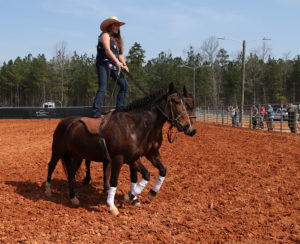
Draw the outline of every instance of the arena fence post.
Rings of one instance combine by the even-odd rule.
[[[261,106],[259,103],[258,108],[258,120],[257,118],[258,124],[257,125],[258,129],[261,129],[261,118],[260,114]]]
[[[227,126],[229,126],[229,112],[227,108]]]
[[[249,122],[249,129],[253,128],[252,127],[252,107],[250,107],[250,111]]]
[[[281,104],[281,113],[280,126],[280,132],[282,132],[283,128],[283,104]]]
[[[293,123],[294,122],[293,124],[294,128],[294,133],[297,133],[297,125],[298,121],[297,110],[296,108],[295,111],[293,113],[294,117],[293,115],[294,119]]]
[[[222,125],[224,125],[224,109],[222,105]]]

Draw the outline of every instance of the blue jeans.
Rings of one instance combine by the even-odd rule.
[[[122,72],[121,71],[118,77],[118,75],[119,71],[110,69],[104,65],[97,65],[98,77],[98,90],[95,97],[92,110],[93,116],[100,116],[101,114],[101,110],[105,95],[105,94],[107,87],[107,83],[110,76],[112,76],[115,81],[116,81],[120,88],[120,89],[117,96],[117,100],[116,107],[117,109],[123,106],[124,106],[125,102],[126,95],[128,88],[128,83],[124,76]]]
[[[233,115],[235,116],[232,116],[232,126],[239,126],[239,119],[237,115]]]

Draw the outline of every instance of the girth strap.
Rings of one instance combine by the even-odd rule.
[[[111,161],[111,158],[108,150],[106,144],[105,139],[103,136],[103,131],[106,127],[110,119],[113,112],[113,111],[108,112],[110,113],[105,114],[99,126],[99,128],[98,133],[94,133],[90,131],[88,127],[84,121],[80,119],[79,122],[83,124],[88,134],[92,135],[93,136],[99,136],[99,142],[104,158],[104,160],[108,162]]]

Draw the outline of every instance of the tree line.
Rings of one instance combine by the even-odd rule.
[[[195,90],[195,98],[198,106],[223,106],[240,104],[241,98],[241,73],[242,53],[238,54],[234,59],[230,60],[227,50],[219,47],[218,39],[210,36],[201,46],[198,50],[192,46],[185,50],[185,57],[173,57],[171,53],[160,52],[156,58],[145,61],[145,51],[137,41],[129,50],[126,59],[131,75],[147,90],[151,92],[161,88],[166,88],[171,80],[180,90],[185,85],[192,94]],[[67,54],[65,42],[56,46],[56,53],[52,59],[47,60],[44,54],[40,54],[34,57],[30,54],[23,58],[18,57],[3,63],[0,69],[0,106],[9,106],[13,107],[24,106],[38,106],[47,101],[53,101],[59,106],[91,106],[98,87],[97,74],[94,55],[89,56],[86,54],[80,55],[75,52],[71,55]],[[276,59],[270,55],[270,51],[264,44],[261,49],[251,51],[246,58],[245,104],[255,104],[300,102],[300,54],[293,58],[288,57]],[[104,105],[111,106],[115,104],[118,87],[113,80],[109,80]],[[128,76],[129,88],[126,101],[128,103],[145,95],[131,82]]]

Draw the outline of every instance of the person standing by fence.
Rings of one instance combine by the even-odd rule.
[[[253,129],[256,129],[257,124],[257,120],[258,110],[256,106],[254,105],[253,104],[252,111],[252,121]]]
[[[291,103],[288,106],[288,110],[287,108],[288,114],[288,125],[290,129],[290,130],[292,133],[296,133],[297,130],[298,118],[297,108]]]
[[[274,111],[271,105],[272,104],[268,104],[266,112],[267,117],[266,121],[267,119],[267,123],[268,131],[273,131],[274,129],[274,121],[273,123],[274,115]]]
[[[264,128],[264,123],[265,109],[264,105],[262,105],[260,109],[259,122],[259,128],[263,130]]]
[[[235,107],[235,120],[236,126],[239,126],[239,109],[237,104]]]
[[[236,126],[235,125],[235,110],[233,106],[230,106],[229,109],[230,114],[231,112],[232,123],[232,127]]]

